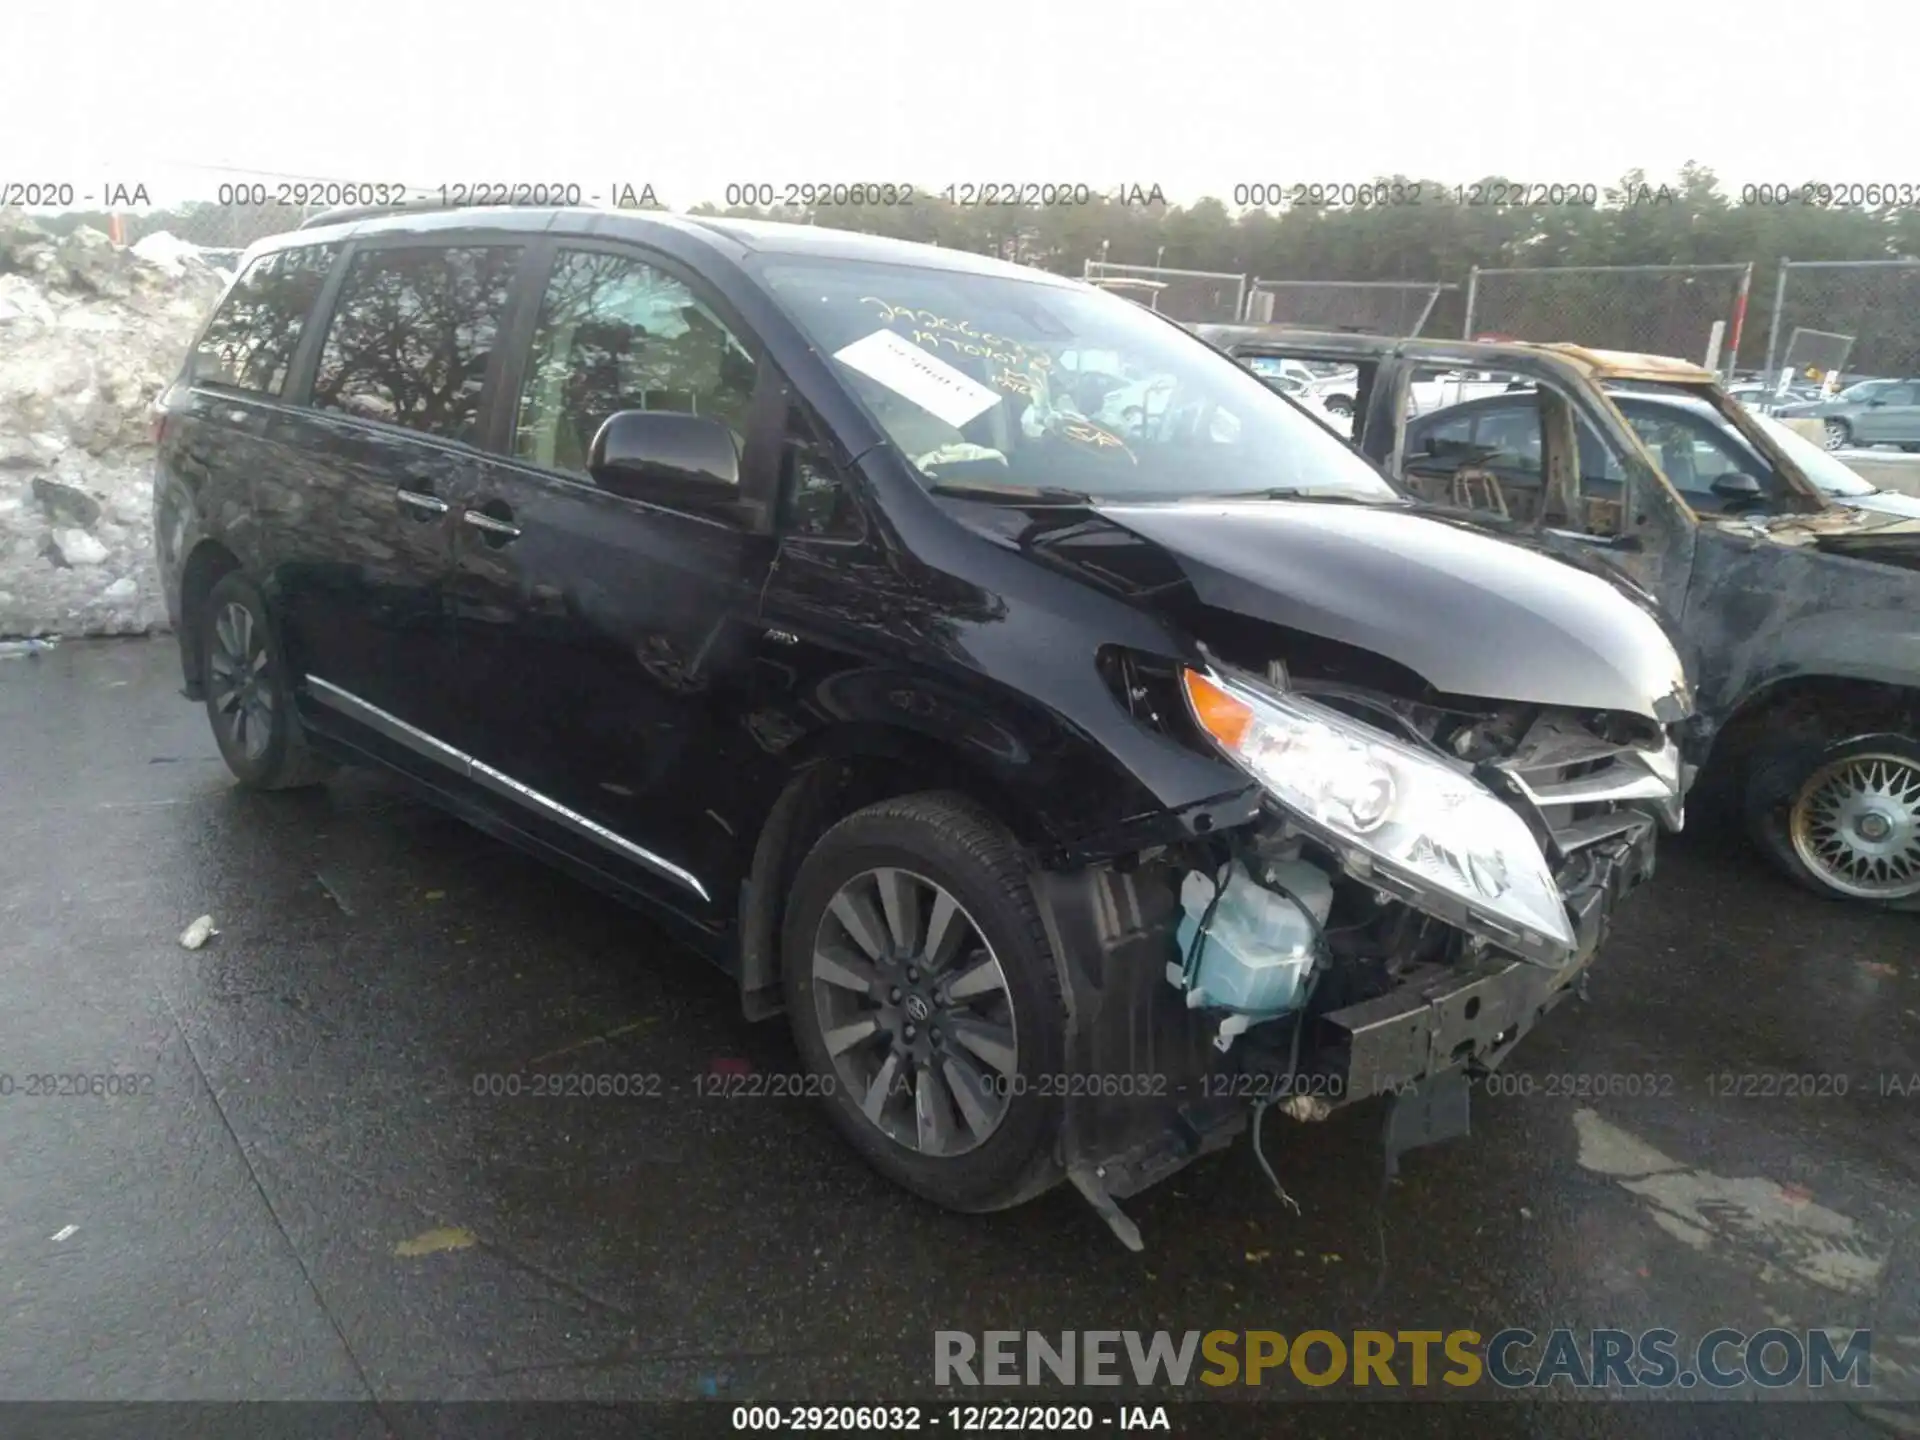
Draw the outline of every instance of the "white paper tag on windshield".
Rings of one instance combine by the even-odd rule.
[[[1001,395],[891,330],[881,329],[835,352],[834,358],[892,390],[957,429],[998,403]]]

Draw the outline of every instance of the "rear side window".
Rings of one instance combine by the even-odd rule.
[[[314,405],[467,443],[481,440],[481,398],[484,379],[506,315],[511,282],[522,253],[520,247],[418,247],[363,251],[352,260],[321,354],[313,386]]]
[[[190,379],[273,396],[281,395],[306,319],[340,251],[338,244],[286,249],[260,257],[242,273],[209,323],[190,360]]]

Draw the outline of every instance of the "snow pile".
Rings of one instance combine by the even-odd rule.
[[[83,227],[64,237],[52,237],[19,210],[0,210],[0,636],[140,633],[166,624],[151,538],[151,403],[172,378],[226,278],[175,237],[155,235],[134,250],[119,249],[98,231]]]
[[[170,278],[179,279],[191,268],[200,267],[216,268],[205,248],[184,240],[163,229],[146,236],[130,247],[134,255],[159,269]]]

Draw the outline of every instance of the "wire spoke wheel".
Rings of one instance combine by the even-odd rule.
[[[210,636],[209,673],[213,713],[229,745],[257,763],[265,754],[273,736],[274,704],[265,631],[245,605],[230,601],[217,612]]]
[[[968,912],[946,888],[910,870],[888,867],[853,875],[834,895],[817,926],[811,961],[812,991],[821,1033],[841,1086],[870,1123],[901,1145],[928,1157],[947,1158],[970,1152],[993,1134],[1007,1115],[1018,1069],[1019,1045],[1012,998],[1001,963]]]
[[[1900,754],[1867,752],[1835,760],[1813,771],[1795,797],[1789,819],[1790,839],[1800,860],[1821,882],[1839,893],[1862,899],[1899,900],[1920,895],[1920,765]]]

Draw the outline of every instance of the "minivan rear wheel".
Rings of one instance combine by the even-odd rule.
[[[796,1045],[837,1129],[880,1173],[940,1206],[967,1213],[1004,1209],[1036,1196],[1062,1178],[1055,1155],[1062,1085],[1046,1083],[1061,1070],[1065,1018],[1059,976],[1018,843],[991,814],[963,795],[926,793],[877,802],[840,822],[822,836],[800,867],[787,907],[783,936],[783,983]]]
[[[238,570],[219,579],[201,608],[199,646],[205,703],[216,743],[229,769],[245,787],[262,790],[283,790],[318,784],[328,778],[334,767],[311,751],[294,708],[284,656],[265,601],[257,586]]]

